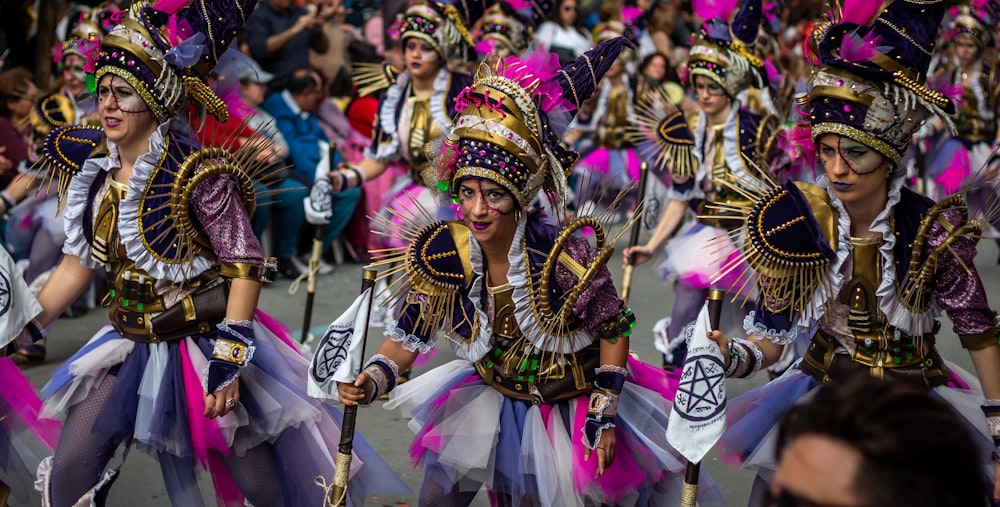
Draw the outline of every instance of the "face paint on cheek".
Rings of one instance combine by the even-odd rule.
[[[139,114],[151,110],[145,102],[139,94],[123,79],[115,75],[111,81],[111,88],[119,108],[122,112]]]
[[[478,185],[480,196],[490,213],[499,216],[505,216],[513,213],[514,209],[512,200],[506,195],[499,199],[493,199],[499,202],[491,202],[483,188],[481,181]],[[490,191],[495,191],[495,189],[491,189]]]

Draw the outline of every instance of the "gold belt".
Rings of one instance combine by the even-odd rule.
[[[553,369],[559,373],[553,374],[529,375],[516,371],[508,371],[501,362],[494,362],[489,354],[475,363],[476,370],[486,384],[506,396],[538,405],[552,403],[581,395],[591,390],[600,362],[599,348],[594,345],[574,354],[566,354],[565,367]]]
[[[840,381],[862,372],[866,372],[873,377],[898,379],[912,384],[933,387],[944,384],[948,381],[947,372],[942,359],[933,345],[933,334],[929,333],[918,337],[901,334],[899,342],[894,340],[886,342],[886,346],[871,351],[863,350],[863,345],[859,345],[858,351],[851,357],[833,337],[821,330],[816,333],[803,358],[800,369],[820,382]],[[906,347],[907,342],[913,347]]]

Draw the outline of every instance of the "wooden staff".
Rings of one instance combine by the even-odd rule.
[[[689,461],[686,466],[685,477],[681,495],[681,507],[695,507],[696,505],[700,472],[700,462],[691,462]],[[725,296],[725,292],[717,289],[713,289],[709,291],[708,302],[708,309],[711,329],[715,331],[719,329],[720,325],[722,306],[723,300]]]
[[[316,289],[316,276],[321,258],[324,235],[325,228],[321,225],[316,224],[307,276],[307,294],[306,305],[304,311],[304,320],[300,340],[301,343],[306,343],[311,325],[312,314]],[[330,142],[328,158],[332,170],[334,159],[338,153],[334,144]]]
[[[628,247],[630,248],[637,245],[643,222],[644,206],[646,188],[649,169],[647,162],[642,162],[640,167],[641,169],[638,187],[638,198],[636,210],[639,210],[640,215],[633,224]],[[630,289],[633,276],[635,258],[632,254],[628,260],[628,264],[625,266],[621,294],[621,299],[627,304],[630,294]]]
[[[312,249],[308,267],[307,280],[307,297],[304,312],[304,318],[300,340],[300,342],[306,343],[311,324],[316,288],[316,276],[321,258],[324,235],[324,228],[320,225],[316,225],[314,237],[312,243]]]
[[[346,507],[347,491],[347,485],[352,457],[353,443],[358,405],[346,405],[343,411],[343,423],[341,429],[341,435],[335,462],[335,469],[332,486],[330,490],[328,501],[331,507]],[[365,268],[362,275],[361,293],[374,287],[377,271]],[[368,298],[369,312],[365,315],[366,325],[362,327],[363,331],[362,340],[362,355],[366,345],[368,330],[367,322],[370,312],[373,298],[371,293]]]

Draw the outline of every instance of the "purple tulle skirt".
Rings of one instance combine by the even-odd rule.
[[[776,467],[777,425],[782,415],[793,405],[807,401],[821,384],[803,372],[795,365],[779,378],[729,401],[727,410],[728,428],[720,440],[718,449],[726,462],[754,470],[764,478],[772,477]],[[952,407],[966,425],[981,451],[985,472],[992,476],[993,466],[989,455],[994,446],[985,417],[980,407],[983,396],[976,378],[953,363],[947,363],[951,382],[930,391],[931,395],[938,397]]]
[[[42,403],[30,382],[10,358],[0,357],[0,409],[0,479],[11,488],[12,497],[23,503],[27,503],[29,492],[33,489],[36,469],[43,458],[52,453],[57,443],[61,426],[56,420],[41,418]]]
[[[200,465],[211,473],[220,506],[243,506],[245,500],[223,464],[220,456],[235,453],[240,457],[250,448],[265,443],[273,443],[281,476],[260,479],[281,481],[286,505],[323,505],[324,490],[314,482],[321,476],[331,483],[342,417],[339,411],[307,396],[306,377],[308,362],[291,339],[289,330],[277,321],[258,310],[254,325],[256,350],[250,363],[240,371],[240,403],[234,411],[215,420],[203,417],[204,374],[214,345],[208,336],[193,336],[171,343],[141,344],[123,338],[109,326],[102,329],[77,353],[53,371],[51,380],[44,388],[46,412],[59,415],[81,400],[110,373],[116,376],[114,387],[92,431],[129,440],[138,448],[171,459],[179,466]],[[354,505],[362,505],[365,496],[374,493],[402,493],[409,490],[363,438],[356,436],[349,489]],[[169,493],[197,492],[197,484],[166,482]]]
[[[402,385],[392,393],[386,409],[401,408],[405,416],[411,417],[410,428],[417,434],[409,450],[414,464],[443,472],[446,490],[476,491],[484,484],[493,495],[509,496],[514,505],[545,505],[578,506],[597,504],[666,506],[678,504],[686,461],[667,443],[665,433],[677,381],[660,369],[630,358],[628,364],[630,373],[620,399],[615,426],[615,460],[600,478],[594,479],[596,459],[585,460],[582,430],[589,400],[586,395],[551,405],[538,406],[507,397],[482,382],[472,363],[459,359],[430,371]],[[720,505],[725,503],[709,477],[703,474],[699,505]]]

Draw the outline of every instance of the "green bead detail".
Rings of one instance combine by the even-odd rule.
[[[115,291],[114,289],[110,289],[109,292],[111,297],[115,297]]]
[[[535,377],[534,375],[530,375],[528,378],[528,382],[530,383],[534,383],[535,381]]]
[[[538,370],[539,366],[539,360],[537,359],[533,359],[531,362],[531,370],[534,371]]]
[[[129,305],[129,300],[127,299],[123,299],[122,302],[123,307],[128,307]]]
[[[524,376],[522,375],[518,375],[517,378],[517,380],[524,380]]]
[[[894,358],[894,362],[897,364],[900,364],[902,362],[902,358],[897,356],[897,357]]]
[[[487,361],[487,366],[488,368],[492,368],[494,364],[492,360],[488,360],[490,361]]]
[[[494,352],[494,356],[498,358],[502,355],[503,351],[499,349],[495,349]]]
[[[617,342],[617,338],[610,338],[607,340],[609,344],[614,344]]]
[[[137,306],[137,310],[141,312],[143,311],[143,303],[138,303]]]
[[[443,192],[448,190],[450,186],[450,183],[446,181],[438,181],[437,183],[437,187],[439,191]]]

